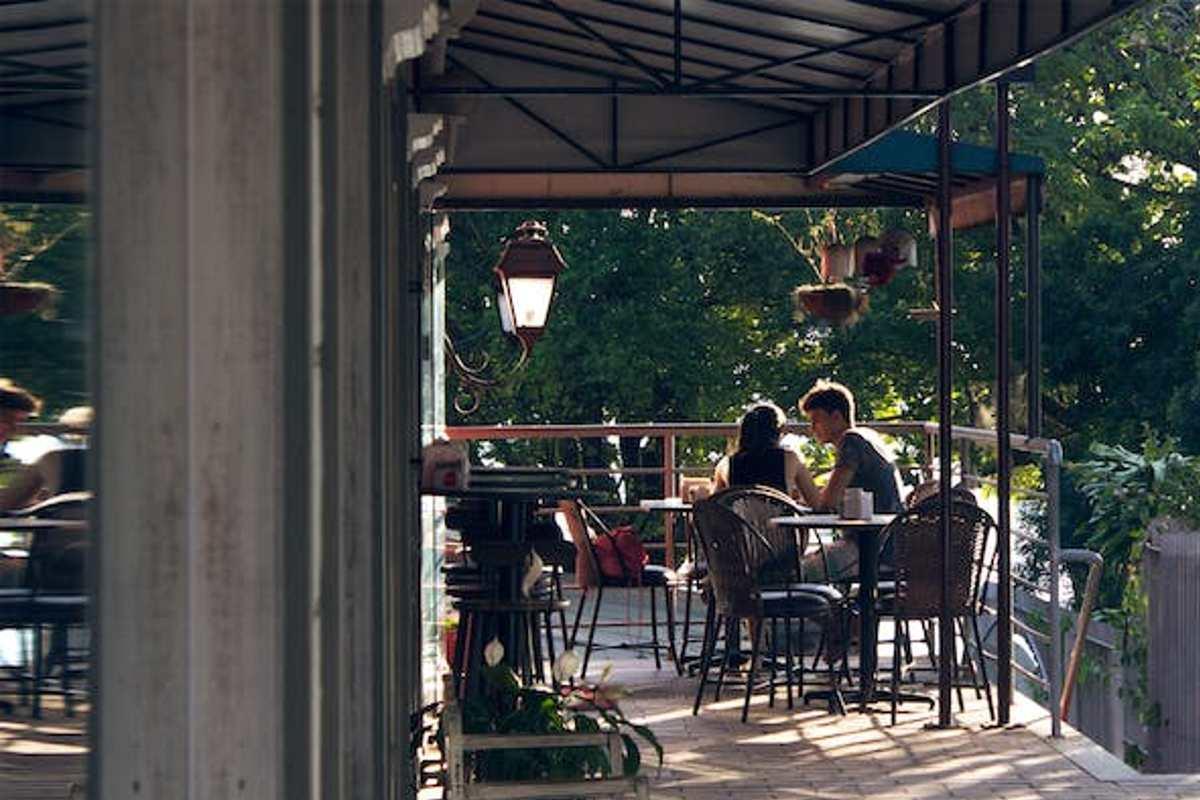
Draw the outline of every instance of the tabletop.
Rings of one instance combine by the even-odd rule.
[[[641,500],[639,504],[640,508],[647,511],[655,511],[659,510],[666,511],[687,512],[693,510],[693,504],[680,498],[665,498],[663,499],[649,499]]]
[[[897,515],[893,513],[873,514],[870,519],[848,519],[836,514],[817,514],[795,515],[776,517],[769,520],[771,524],[783,527],[812,527],[845,529],[866,528],[882,528],[891,522]]]
[[[88,528],[88,522],[81,520],[63,520],[28,517],[6,517],[0,516],[0,531],[23,531],[53,529],[68,530],[82,530]]]

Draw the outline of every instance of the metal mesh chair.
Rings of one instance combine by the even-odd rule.
[[[907,640],[907,620],[927,622],[939,619],[942,608],[942,575],[941,504],[926,501],[898,516],[886,529],[894,541],[897,584],[896,592],[880,601],[879,613],[893,618],[897,624],[893,647],[891,716],[894,725],[896,717],[896,695],[901,676],[900,653]],[[990,714],[995,715],[978,621],[985,550],[994,523],[986,512],[971,503],[953,500],[950,508],[951,538],[949,571],[949,612],[964,642],[968,641],[966,622],[970,622],[974,643],[974,661],[968,648],[966,663],[977,697],[981,688],[986,695]],[[964,705],[958,663],[954,663],[954,676],[960,707]]]
[[[660,650],[667,649],[677,672],[682,672],[674,640],[675,621],[673,604],[669,592],[678,584],[678,578],[672,570],[658,565],[621,565],[625,573],[620,577],[608,576],[602,572],[594,549],[592,527],[599,536],[610,532],[608,526],[580,500],[563,500],[559,506],[577,551],[576,568],[576,582],[582,593],[576,612],[570,639],[570,647],[574,647],[588,595],[594,593],[594,601],[580,677],[585,678],[592,651],[600,646],[595,644],[596,629],[602,624],[598,617],[606,588],[616,587],[648,591],[651,616],[651,642],[625,642],[616,647],[652,649],[657,669],[662,669]],[[665,645],[660,641],[657,602],[659,590],[661,590],[667,625],[667,641]],[[607,623],[612,626],[621,626],[629,623]]]
[[[737,649],[741,620],[748,620],[751,628],[752,650],[742,714],[743,723],[747,719],[750,700],[754,689],[765,623],[770,622],[774,631],[780,619],[789,627],[792,620],[812,619],[825,628],[840,623],[841,616],[835,611],[841,596],[829,586],[819,591],[762,588],[751,552],[763,547],[769,556],[772,552],[770,543],[762,538],[749,522],[717,500],[697,501],[694,510],[696,529],[708,559],[715,622],[706,633],[702,656],[701,678],[692,712],[698,713],[711,669],[719,630],[724,626],[726,641],[726,655],[721,657],[715,696],[719,700],[728,664],[728,655]],[[839,687],[840,674],[831,660],[828,671],[830,707],[832,711],[843,711]],[[793,667],[791,639],[787,636],[785,674],[789,704],[791,708]],[[770,704],[774,703],[777,664],[773,658],[770,663]]]

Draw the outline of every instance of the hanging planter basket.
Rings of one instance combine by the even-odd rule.
[[[869,306],[869,299],[865,291],[843,283],[802,285],[793,291],[793,311],[796,321],[816,320],[838,326],[845,327],[856,323],[867,310]]]
[[[0,317],[38,312],[45,316],[50,316],[60,293],[52,286],[45,283],[28,282],[24,283],[0,281]]]

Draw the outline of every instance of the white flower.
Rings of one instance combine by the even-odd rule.
[[[494,667],[504,659],[505,652],[504,647],[498,638],[493,638],[485,648],[483,653],[485,661],[489,667]]]
[[[525,572],[522,578],[521,593],[523,597],[530,597],[534,588],[536,587],[542,576],[544,563],[536,551],[532,551],[530,555],[527,559],[527,564]]]
[[[580,668],[581,664],[581,660],[573,649],[568,649],[561,654],[555,662],[553,666],[553,674],[556,680],[560,682],[566,682],[575,676]]]

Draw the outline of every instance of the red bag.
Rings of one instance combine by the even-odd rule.
[[[641,583],[642,567],[649,562],[649,557],[633,526],[625,525],[613,528],[611,532],[601,532],[594,541],[594,549],[600,570],[605,577],[626,581],[636,585]]]

